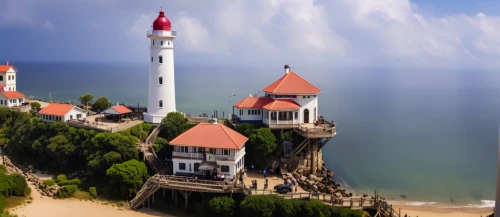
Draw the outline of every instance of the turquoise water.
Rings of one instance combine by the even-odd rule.
[[[384,197],[407,202],[436,202],[463,206],[467,204],[483,205],[494,199],[496,172],[498,133],[500,121],[500,75],[494,71],[472,70],[357,68],[339,69],[304,67],[298,66],[293,70],[323,90],[320,96],[319,114],[337,122],[337,136],[322,149],[328,167],[336,172],[336,178],[344,181],[357,192],[372,194],[376,190]],[[112,102],[120,101],[130,105],[146,105],[148,65],[53,63],[14,63],[18,69],[18,90],[35,97],[47,99],[50,92],[54,100],[75,100],[84,93],[108,96]],[[255,94],[283,74],[281,64],[273,67],[254,66],[189,66],[176,64],[176,87],[178,108],[186,113],[197,115],[204,112],[210,115],[215,109],[227,113],[229,106],[251,93]],[[228,98],[231,92],[237,93],[236,97]]]

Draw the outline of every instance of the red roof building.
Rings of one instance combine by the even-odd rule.
[[[210,176],[218,174],[224,176],[226,180],[233,178],[237,171],[244,167],[245,144],[248,138],[222,124],[212,123],[201,123],[183,133],[169,142],[169,144],[174,146],[173,156],[174,174],[185,174],[206,175]]]
[[[104,111],[105,114],[122,115],[130,113],[132,113],[132,110],[131,110],[126,107],[122,105],[117,105],[119,106],[113,106],[109,108]]]
[[[39,111],[39,115],[42,120],[47,122],[51,122],[60,121],[65,122],[71,120],[82,120],[86,118],[86,112],[82,109],[76,106],[69,104],[50,103],[50,104],[45,107]]]
[[[277,80],[262,90],[266,93],[264,97],[257,97],[251,96],[245,98],[233,105],[233,112],[237,117],[238,122],[247,122],[262,123],[271,126],[279,126],[277,125],[292,127],[298,126],[301,124],[311,123],[318,118],[318,114],[317,110],[318,102],[317,97],[321,90],[309,82],[292,71],[290,66],[285,65],[285,74]],[[238,110],[235,114],[234,107]]]

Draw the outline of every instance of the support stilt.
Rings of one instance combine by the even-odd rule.
[[[178,204],[178,192],[179,191],[175,190],[175,205],[177,208]]]

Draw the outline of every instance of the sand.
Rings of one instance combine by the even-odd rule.
[[[16,214],[20,217],[57,217],[61,216],[84,217],[116,216],[125,217],[139,217],[158,216],[173,217],[173,216],[165,214],[149,209],[142,209],[138,211],[129,210],[125,208],[119,208],[115,206],[101,204],[105,201],[96,202],[73,199],[54,199],[49,197],[41,196],[39,192],[35,190],[35,188],[30,182],[30,187],[33,189],[32,194],[33,199],[31,203],[14,208],[9,210],[11,213]]]
[[[410,217],[469,217],[485,217],[493,213],[493,208],[440,208],[429,206],[413,206],[393,205],[393,207],[397,212],[401,207],[401,216],[403,217],[405,213]]]

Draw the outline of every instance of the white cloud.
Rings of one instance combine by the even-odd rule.
[[[47,30],[54,30],[55,28],[54,24],[52,22],[48,20],[46,20],[42,25],[43,28]]]
[[[199,1],[181,5],[184,12],[175,9],[175,16],[168,16],[172,21],[174,30],[178,31],[176,49],[185,52],[231,54],[237,59],[254,62],[263,60],[274,61],[293,60],[322,61],[326,64],[371,65],[379,64],[388,65],[456,66],[477,66],[500,67],[500,24],[500,17],[487,15],[479,12],[475,15],[430,16],[419,8],[417,4],[408,0],[259,0]],[[135,35],[147,45],[145,34],[157,14],[150,14],[140,16],[128,30],[128,34]]]

